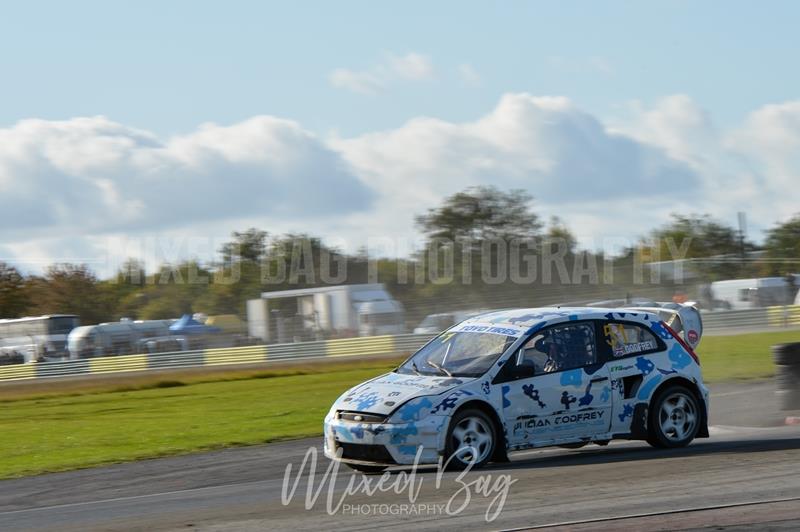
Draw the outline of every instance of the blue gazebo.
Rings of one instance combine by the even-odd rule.
[[[211,334],[220,332],[219,327],[208,326],[197,321],[189,314],[185,314],[178,320],[169,327],[170,334],[179,335]]]

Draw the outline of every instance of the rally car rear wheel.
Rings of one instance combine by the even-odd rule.
[[[476,409],[467,409],[459,412],[453,417],[448,431],[446,449],[446,457],[449,468],[459,470],[465,469],[468,465],[475,469],[484,465],[491,459],[495,449],[497,438],[494,423],[485,413]]]
[[[695,437],[700,426],[701,414],[698,402],[694,394],[683,386],[670,386],[660,392],[653,404],[649,421],[649,433],[648,442],[655,447],[670,448],[687,446]]]

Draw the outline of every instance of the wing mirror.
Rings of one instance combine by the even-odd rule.
[[[509,382],[517,380],[529,378],[535,376],[535,366],[531,363],[525,363],[520,351],[506,362],[494,379],[493,384],[498,384],[504,382]]]
[[[521,364],[523,365],[514,364],[511,368],[510,377],[514,380],[529,378],[535,376],[535,367],[532,365]]]

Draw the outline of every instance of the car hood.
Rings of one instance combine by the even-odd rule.
[[[424,396],[439,395],[463,384],[475,380],[471,377],[418,376],[393,373],[388,373],[354,387],[341,396],[334,404],[334,409],[387,415],[409,400],[418,397]]]

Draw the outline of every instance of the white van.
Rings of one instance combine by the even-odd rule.
[[[741,310],[788,304],[791,300],[793,288],[789,287],[784,277],[768,277],[764,278],[742,279],[712,282],[710,286],[710,291],[712,299],[712,310]]]
[[[465,310],[432,314],[425,317],[421,323],[413,330],[414,334],[437,334],[467,319],[486,311],[487,310]]]

